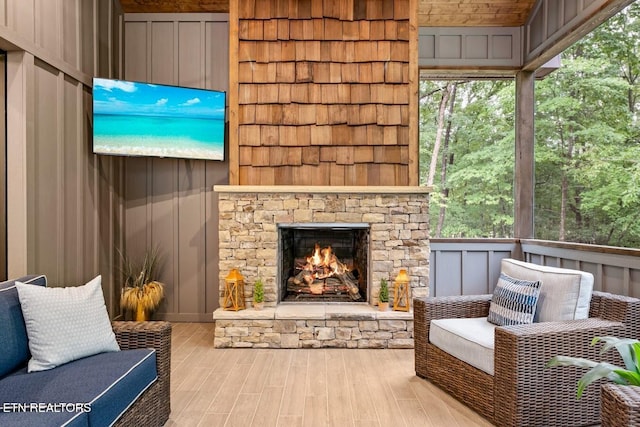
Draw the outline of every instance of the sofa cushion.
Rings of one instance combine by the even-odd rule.
[[[129,407],[157,378],[155,349],[139,349],[105,353],[77,360],[50,370],[28,373],[25,368],[0,380],[0,405],[7,403],[71,403],[79,406],[69,407],[71,416],[88,416],[90,426],[109,426],[121,416]],[[30,414],[34,418],[41,416],[39,426],[58,425],[62,424],[48,421],[51,414],[46,412]],[[4,414],[0,411],[0,425],[4,425]]]
[[[3,411],[0,411],[0,424],[4,427],[45,427],[49,426],[80,427],[89,427],[89,418],[88,413],[78,412],[61,411],[59,406],[56,408],[50,406],[50,410],[46,410],[46,406],[34,405],[32,410],[26,411],[22,409],[16,409],[17,405],[12,403],[3,405]]]
[[[594,282],[593,274],[576,270],[538,265],[506,258],[501,260],[501,272],[515,278],[533,281],[541,281],[540,293],[533,322],[559,321],[588,318],[592,291]]]
[[[108,316],[101,287],[101,276],[98,276],[83,286],[62,288],[41,288],[20,283],[16,284],[28,335],[31,358],[28,363],[29,372],[50,369],[73,360],[103,352],[120,351]]]
[[[531,324],[533,320],[540,291],[541,282],[516,279],[509,276],[504,273],[501,273],[490,304],[489,314],[487,320],[491,323],[501,326],[521,324]]]
[[[0,282],[0,350],[0,379],[4,376],[25,364],[29,357],[28,342],[26,329],[17,291],[14,280]],[[26,283],[42,286],[46,286],[46,277],[41,275],[24,276],[16,280]]]
[[[430,322],[429,342],[451,355],[491,375],[494,373],[494,337],[496,325],[488,322],[486,317],[480,318],[435,319]]]

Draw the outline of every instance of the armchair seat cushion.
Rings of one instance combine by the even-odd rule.
[[[494,338],[496,325],[491,323],[484,317],[468,318],[436,319],[431,321],[431,327],[429,333],[429,341],[434,345],[449,354],[490,375],[494,375]]]

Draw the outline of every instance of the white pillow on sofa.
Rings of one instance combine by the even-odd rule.
[[[106,308],[101,285],[101,275],[84,285],[76,287],[56,288],[58,287],[46,288],[18,282],[16,284],[27,332],[29,349],[31,353],[31,358],[28,363],[28,372],[47,370],[74,360],[100,353],[120,350],[113,332]]]

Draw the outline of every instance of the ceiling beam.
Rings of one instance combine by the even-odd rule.
[[[601,6],[594,9],[590,16],[585,16],[572,27],[569,27],[557,32],[546,39],[541,46],[535,49],[526,56],[524,60],[523,70],[528,70],[533,71],[539,68],[558,55],[573,44],[584,37],[590,32],[607,20],[636,0],[601,0]]]
[[[220,13],[229,13],[229,0],[135,0],[119,0],[123,10],[126,13],[195,13],[199,12]]]

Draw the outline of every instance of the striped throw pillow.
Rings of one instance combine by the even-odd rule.
[[[487,320],[491,323],[502,326],[532,323],[535,313],[542,282],[538,281],[531,281],[515,279],[503,273],[501,273],[490,304],[489,314]]]

